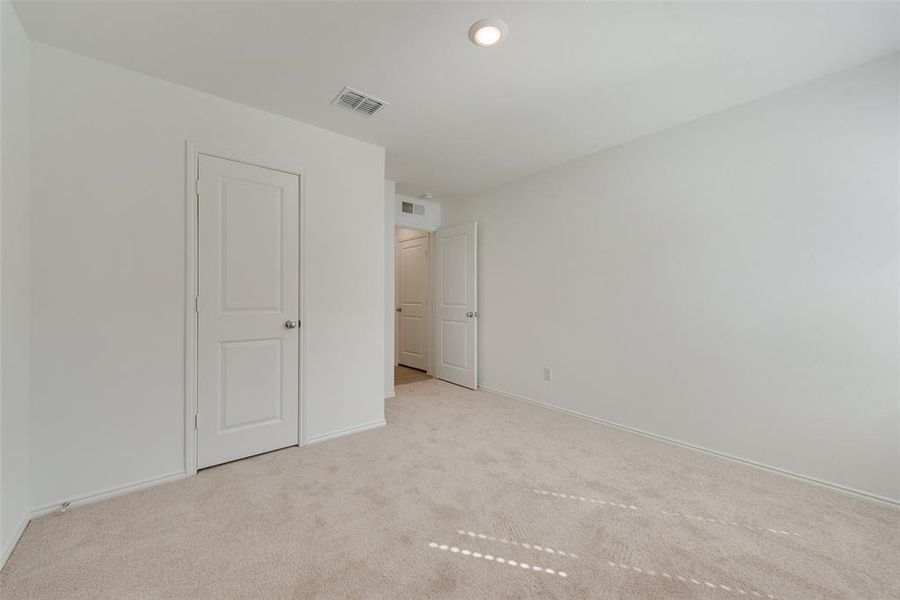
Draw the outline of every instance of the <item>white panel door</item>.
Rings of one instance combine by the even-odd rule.
[[[427,369],[428,328],[427,315],[427,300],[430,281],[428,263],[428,236],[397,242],[397,278],[398,360],[399,364],[423,370]]]
[[[209,156],[201,155],[199,164],[198,347],[198,469],[299,443],[299,176]]]
[[[437,287],[436,311],[437,317],[435,375],[441,379],[477,390],[477,223],[473,222],[437,231],[436,237],[436,277]]]

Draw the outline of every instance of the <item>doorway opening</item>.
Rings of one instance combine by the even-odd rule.
[[[394,386],[409,383],[414,376],[416,380],[435,378],[472,389],[478,389],[477,360],[477,221],[430,231],[397,227],[394,231],[394,375]],[[420,372],[416,377],[410,370]]]
[[[395,358],[394,382],[395,386],[431,379],[433,366],[433,332],[432,299],[433,281],[431,264],[433,237],[431,232],[397,227],[395,233]]]

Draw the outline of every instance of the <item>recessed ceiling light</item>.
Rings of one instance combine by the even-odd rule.
[[[494,18],[490,18],[477,21],[469,28],[468,35],[471,41],[478,46],[487,47],[494,46],[503,40],[508,33],[508,27],[502,20]]]

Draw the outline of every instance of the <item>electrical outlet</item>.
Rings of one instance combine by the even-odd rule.
[[[543,379],[548,382],[552,381],[552,368],[550,367],[544,367],[543,370]]]

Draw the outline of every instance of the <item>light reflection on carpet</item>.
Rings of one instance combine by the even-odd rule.
[[[547,568],[498,556],[483,553],[465,548],[432,542],[428,544],[428,548],[437,549],[443,551],[448,551],[453,554],[487,561],[502,565],[516,567],[524,571],[535,572],[540,572],[565,578],[569,576],[566,571],[557,571],[551,568]]]
[[[747,524],[728,520],[705,517],[695,516],[682,513],[663,510],[645,510],[635,506],[587,497],[574,495],[539,489],[531,489],[536,494],[570,500],[574,500],[597,505],[631,509],[632,510],[663,514],[667,516],[675,516],[697,521],[732,526],[754,531],[794,537],[800,537],[799,533],[791,532],[780,529]]]
[[[467,535],[468,537],[520,547],[522,548],[575,559],[579,558],[578,554],[555,549],[537,544],[533,544],[505,538],[501,537],[492,536],[485,534],[462,530],[456,530],[459,535]]]
[[[776,598],[771,594],[766,594],[753,590],[746,590],[738,586],[727,586],[723,584],[717,584],[704,580],[678,575],[671,575],[666,572],[658,572],[633,566],[611,561],[607,561],[608,566],[621,569],[633,571],[649,577],[661,577],[666,579],[678,581],[685,584],[694,584],[701,587],[714,589],[739,595],[744,595],[758,597],[765,597],[771,599]]]

